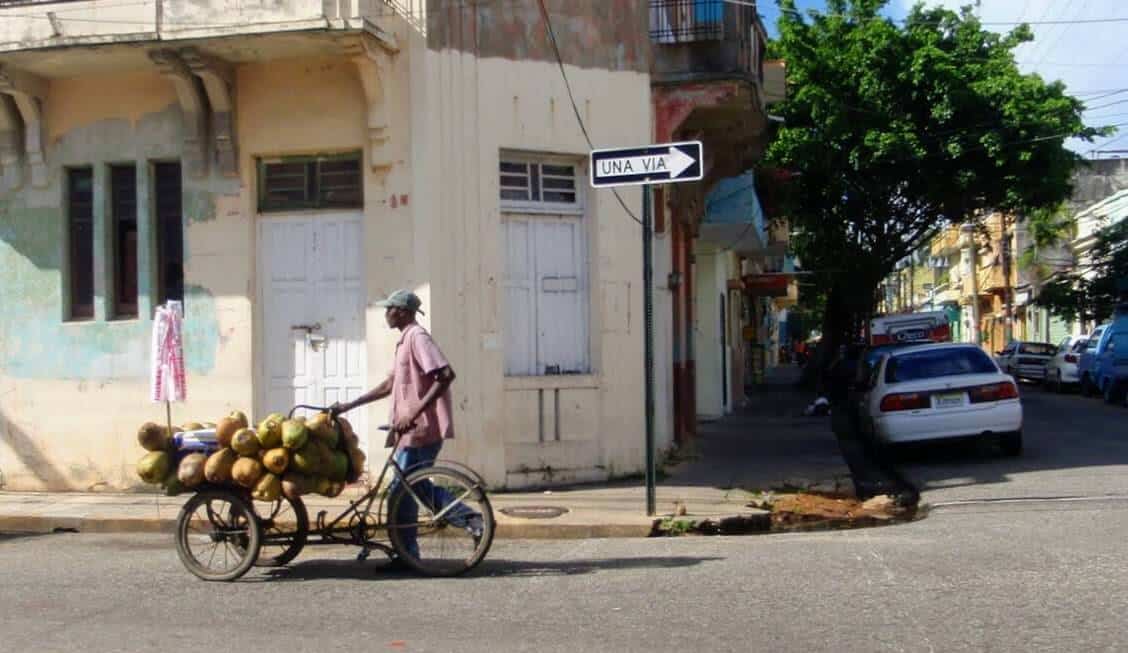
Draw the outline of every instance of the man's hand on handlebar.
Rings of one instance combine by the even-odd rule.
[[[415,424],[416,418],[408,416],[403,416],[396,420],[391,429],[395,432],[401,434],[407,433],[411,431]]]

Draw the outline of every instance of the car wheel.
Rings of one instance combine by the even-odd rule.
[[[1062,375],[1060,370],[1057,370],[1056,376],[1055,391],[1060,394],[1065,393],[1065,388],[1064,384],[1062,380]]]
[[[1022,431],[1002,434],[999,439],[999,445],[1004,455],[1010,457],[1014,457],[1019,456],[1022,452]]]
[[[1106,404],[1114,405],[1124,403],[1125,389],[1123,384],[1114,380],[1110,380],[1105,383],[1103,395],[1104,400]]]

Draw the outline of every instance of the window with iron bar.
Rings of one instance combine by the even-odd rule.
[[[259,212],[272,212],[311,209],[363,208],[363,178],[360,152],[341,155],[329,155],[306,157],[288,157],[276,159],[259,159]]]

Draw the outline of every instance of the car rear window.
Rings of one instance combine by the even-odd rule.
[[[1050,344],[1034,343],[1024,343],[1020,345],[1019,353],[1026,354],[1052,356],[1056,351],[1056,347]]]
[[[1070,350],[1073,353],[1080,353],[1084,351],[1088,344],[1088,340],[1080,340],[1074,344]]]
[[[900,354],[891,357],[886,367],[885,375],[887,383],[901,382],[948,376],[993,373],[997,373],[998,369],[988,356],[980,349],[971,347],[948,348]]]

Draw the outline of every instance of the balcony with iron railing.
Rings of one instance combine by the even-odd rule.
[[[400,16],[419,32],[426,26],[427,0],[266,0],[232,3],[225,0],[132,0],[125,2],[110,0],[0,0],[0,53],[63,47],[187,39],[319,30],[360,30],[366,19]]]
[[[722,78],[742,78],[762,84],[764,80],[762,58],[766,36],[755,7],[755,2],[734,3],[723,0],[650,0],[650,36],[653,47],[653,75],[656,82],[675,82]]]

